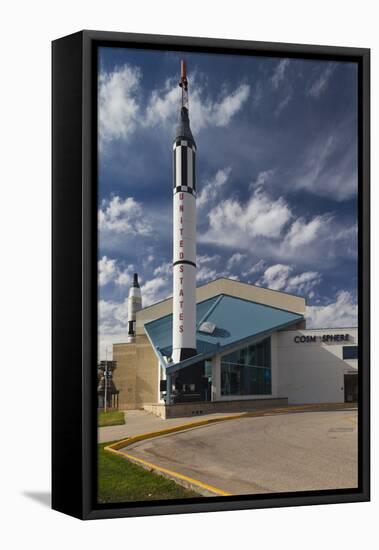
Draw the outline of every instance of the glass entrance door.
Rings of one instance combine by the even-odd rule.
[[[358,374],[344,374],[344,381],[345,403],[356,403],[358,400]]]

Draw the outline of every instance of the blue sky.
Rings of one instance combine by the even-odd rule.
[[[127,296],[133,271],[139,272],[144,306],[171,295],[172,223],[172,140],[180,105],[178,82],[180,58],[185,57],[188,68],[191,128],[197,143],[198,284],[224,276],[304,296],[307,300],[308,327],[352,326],[357,324],[357,68],[354,63],[261,57],[249,57],[108,48],[100,48],[99,55],[99,327],[101,356],[110,342],[125,341],[127,317]]]

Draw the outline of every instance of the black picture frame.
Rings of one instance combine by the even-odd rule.
[[[367,501],[370,497],[370,187],[370,49],[277,43],[93,31],[85,30],[52,42],[52,122],[53,240],[52,381],[52,508],[81,519],[89,519],[168,514]],[[359,321],[359,397],[358,416],[359,460],[358,488],[298,493],[283,493],[252,496],[218,497],[185,500],[145,502],[105,505],[96,504],[96,447],[97,443],[96,410],[96,376],[97,334],[97,135],[97,62],[96,49],[101,45],[168,50],[195,51],[244,55],[353,61],[358,64],[359,138],[358,172],[359,178],[358,221],[358,252],[359,266],[358,289]]]

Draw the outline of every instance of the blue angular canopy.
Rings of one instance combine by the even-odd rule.
[[[222,352],[240,343],[260,335],[265,336],[269,333],[289,326],[303,320],[303,315],[223,294],[221,294],[197,304],[197,330],[196,335],[197,349],[198,355],[174,365],[165,365],[171,373],[211,356],[215,352]],[[170,357],[172,352],[172,314],[146,323],[144,328],[159,358],[166,356]],[[203,322],[212,323],[216,327],[212,334],[208,334],[199,330]]]

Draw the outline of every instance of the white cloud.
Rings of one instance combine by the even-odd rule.
[[[242,260],[243,260],[248,257],[247,256],[246,254],[242,254],[238,252],[236,252],[230,257],[227,263],[227,269],[231,269],[231,268],[240,264]]]
[[[330,79],[333,73],[337,66],[337,64],[333,62],[329,62],[318,78],[314,81],[307,91],[307,95],[308,95],[316,99],[318,99],[323,92],[327,89]]]
[[[276,108],[275,112],[275,116],[279,116],[279,115],[287,106],[292,98],[293,93],[291,88],[286,94],[279,102]]]
[[[242,277],[246,278],[247,277],[256,273],[262,272],[265,268],[266,266],[266,262],[262,259],[256,263],[248,269],[246,271],[242,272]]]
[[[282,290],[286,292],[304,295],[306,295],[315,287],[321,283],[321,276],[318,272],[312,271],[305,272],[292,276],[293,268],[287,265],[281,264],[276,264],[267,268],[262,276],[259,280],[259,286],[262,286],[270,288],[274,290]]]
[[[172,271],[172,262],[166,262],[162,264],[154,269],[154,275],[162,276],[167,276],[171,275]]]
[[[110,73],[103,71],[100,72],[98,89],[99,105],[99,131],[100,143],[113,139],[122,138],[124,139],[131,135],[135,129],[139,116],[140,108],[138,102],[138,96],[140,89],[141,71],[136,67],[132,67],[126,64]]]
[[[197,199],[196,203],[198,208],[205,206],[209,206],[211,201],[214,201],[218,196],[222,188],[228,180],[231,170],[230,166],[225,168],[218,170],[213,178],[205,182],[201,187],[201,191]]]
[[[284,80],[286,68],[287,68],[291,60],[287,59],[283,59],[279,61],[280,62],[276,65],[275,69],[271,78],[271,82],[274,89],[278,89],[280,83]]]
[[[262,100],[264,96],[264,92],[262,82],[258,81],[257,83],[256,81],[254,92],[253,90],[253,95],[251,99],[251,105],[255,108],[256,108],[260,105]]]
[[[99,321],[105,321],[111,317],[114,313],[117,307],[116,303],[104,300],[100,300],[98,304],[98,311]]]
[[[106,285],[107,284],[114,279],[116,272],[116,260],[107,258],[107,256],[103,256],[98,262],[98,282],[100,286]]]
[[[168,78],[162,88],[153,90],[149,98],[145,109],[143,111],[138,97],[141,93],[141,85],[142,71],[137,67],[132,67],[126,64],[111,73],[101,72],[99,79],[99,133],[103,140],[126,138],[135,130],[138,123],[146,127],[153,127],[168,121],[172,124],[178,115],[178,107],[180,103],[180,91],[175,78]],[[212,125],[222,127],[228,125],[235,114],[238,113],[250,94],[250,86],[242,83],[229,93],[222,94],[218,100],[213,101],[205,96],[205,90],[196,79],[195,73],[191,81],[192,86],[190,98],[191,120],[192,127],[196,131],[204,127]]]
[[[303,218],[299,218],[293,222],[284,240],[283,247],[291,250],[295,250],[301,247],[308,245],[318,238],[322,230],[330,221],[330,217],[326,216],[316,216],[307,223]]]
[[[166,298],[172,293],[170,282],[167,277],[159,276],[158,277],[151,279],[144,284],[141,288],[141,293],[142,297],[143,307],[146,307],[157,302]]]
[[[357,326],[358,320],[358,306],[356,300],[350,292],[346,291],[340,291],[337,295],[335,301],[323,306],[308,306],[306,311],[307,325],[308,328],[321,328],[348,327]]]
[[[204,283],[208,281],[216,279],[219,275],[215,269],[212,269],[207,266],[202,266],[197,269],[196,274],[196,280],[199,282]]]
[[[300,169],[293,182],[294,187],[298,189],[305,189],[309,192],[317,195],[329,197],[339,201],[346,200],[356,195],[358,182],[357,175],[357,147],[355,139],[351,139],[351,132],[344,126],[318,138],[306,151],[304,157],[299,161]]]
[[[167,79],[162,90],[153,90],[150,97],[142,122],[146,126],[153,127],[164,121],[171,120],[178,115],[178,108],[180,104],[180,89],[177,85],[177,82],[173,79]]]
[[[241,84],[235,91],[221,99],[220,103],[215,103],[210,111],[209,118],[216,126],[227,126],[232,118],[240,109],[249,96],[250,88],[248,84]]]
[[[267,183],[271,181],[273,176],[275,172],[272,168],[268,170],[260,171],[257,177],[254,181],[250,183],[249,188],[250,189],[254,189],[256,188],[265,186]]]
[[[111,259],[104,255],[98,262],[98,282],[100,286],[103,286],[113,282],[119,285],[129,285],[131,281],[134,269],[133,265],[127,266],[124,270],[120,269],[116,259]]]
[[[288,277],[292,270],[292,268],[286,265],[281,264],[273,265],[266,269],[262,277],[259,282],[260,286],[264,286],[274,290],[282,290],[286,286]]]
[[[302,295],[307,296],[311,298],[311,292],[314,297],[314,292],[310,289],[312,289],[320,284],[322,279],[321,275],[317,272],[313,271],[307,271],[289,278],[286,286],[285,291],[291,293],[296,293]]]
[[[205,283],[209,281],[213,280],[221,276],[217,271],[215,267],[210,267],[210,265],[215,263],[220,260],[220,256],[216,254],[211,256],[207,255],[198,255],[196,259],[197,266],[196,277],[197,282],[201,283]]]
[[[141,102],[142,93],[141,82],[143,76],[140,68],[125,64],[112,72],[101,71],[99,77],[99,139],[100,146],[115,139],[128,139],[138,127],[151,128],[161,124],[172,127],[177,119],[180,102],[180,92],[176,78],[168,78],[161,88],[153,89],[145,106]],[[191,79],[190,105],[191,117],[191,126],[194,132],[209,126],[225,127],[240,110],[250,95],[250,85],[243,83],[239,84],[235,89],[228,92],[224,91],[217,99],[212,99],[206,96],[207,91],[201,84],[204,75],[194,73]],[[224,90],[225,86],[220,87]]]
[[[228,125],[233,117],[238,113],[249,96],[250,92],[250,87],[246,84],[239,85],[236,89],[229,93],[225,93],[217,100],[212,100],[206,97],[204,89],[197,80],[196,74],[191,81],[190,106],[191,128],[195,133],[204,128],[210,126],[214,126],[223,127]],[[175,79],[168,79],[162,89],[153,91],[150,97],[142,123],[146,126],[152,127],[162,123],[166,123],[173,125],[178,116],[178,107],[180,103],[180,90]]]
[[[98,331],[98,349],[99,359],[102,360],[107,357],[110,361],[112,358],[112,347],[113,343],[127,342],[127,311],[128,313],[127,298],[124,301],[120,303],[104,300],[100,300],[98,304],[98,314],[99,318]]]
[[[98,222],[100,231],[108,231],[116,233],[128,234],[133,235],[148,236],[152,233],[152,229],[148,221],[144,219],[143,215],[142,205],[132,197],[128,197],[124,200],[118,196],[113,196],[110,201],[103,201],[102,205],[98,212]]]
[[[333,228],[333,231],[329,234],[329,238],[337,252],[341,252],[341,247],[345,257],[356,258],[357,254],[357,249],[358,227],[357,223],[347,226],[340,226],[336,224]]]
[[[291,212],[289,207],[283,198],[272,200],[262,189],[258,188],[246,205],[242,204],[237,200],[233,199],[227,199],[212,209],[208,212],[209,227],[208,231],[203,235],[199,239],[205,242],[212,242],[228,246],[250,246],[249,240],[258,237],[273,239],[278,237],[286,223],[291,219]]]
[[[211,256],[207,255],[198,255],[196,261],[196,262],[198,266],[201,265],[211,263],[219,260],[221,255],[215,254]]]
[[[102,333],[111,335],[121,330],[125,330],[126,333],[128,314],[128,299],[127,298],[121,303],[104,300],[100,300],[98,304],[99,327],[100,327]]]
[[[115,283],[120,286],[128,286],[130,285],[132,280],[133,266],[129,266],[129,267],[122,271],[118,271],[117,277],[115,279]]]
[[[357,229],[357,225],[349,226],[342,225],[331,215],[326,214],[321,216],[316,216],[307,221],[303,218],[299,218],[292,223],[286,234],[277,247],[272,253],[283,260],[294,260],[309,264],[313,264],[317,258],[318,270],[322,265],[331,267],[331,263],[336,257],[356,258]]]
[[[354,258],[356,254],[357,226],[343,225],[331,214],[317,215],[308,219],[301,217],[296,219],[287,201],[282,197],[273,199],[259,185],[247,203],[243,203],[233,197],[221,201],[209,210],[207,217],[209,226],[198,234],[198,242],[224,247],[259,251],[262,261],[276,261],[283,264],[289,262],[308,267],[306,271],[311,273],[316,257],[318,261],[317,271],[327,264],[329,269],[336,258]],[[243,277],[248,276],[248,268],[244,266]]]
[[[292,87],[288,80],[285,82],[285,74],[288,67],[290,63],[290,59],[282,59],[276,66],[271,78],[271,82],[272,88],[278,92],[280,91],[278,98],[278,102],[273,115],[278,116],[282,111],[289,103],[292,98],[293,94]]]

